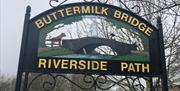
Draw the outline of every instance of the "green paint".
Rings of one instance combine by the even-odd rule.
[[[62,55],[69,54],[68,52],[69,50],[65,48],[46,48],[45,51],[38,52],[38,57],[49,57]]]
[[[137,54],[127,54],[129,55],[120,56],[116,56],[112,59],[115,60],[121,60],[128,61],[128,60],[132,61],[136,61],[145,62],[149,61],[148,57],[149,58],[147,55]]]

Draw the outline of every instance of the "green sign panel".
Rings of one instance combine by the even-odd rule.
[[[160,67],[158,37],[157,38],[158,33],[156,28],[140,17],[126,10],[117,7],[104,4],[92,3],[75,3],[61,6],[51,9],[31,19],[28,24],[28,33],[26,37],[26,41],[27,45],[25,50],[24,59],[24,65],[23,69],[26,71],[31,72],[72,73],[91,74],[104,74],[127,75],[138,75],[155,76],[161,74]]]

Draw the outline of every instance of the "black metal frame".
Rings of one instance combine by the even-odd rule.
[[[163,74],[161,77],[150,77],[126,76],[121,76],[125,78],[120,79],[112,80],[115,79],[113,76],[105,75],[97,75],[87,74],[83,75],[83,79],[82,82],[89,86],[88,87],[86,86],[84,87],[77,83],[72,80],[66,76],[61,74],[49,73],[41,73],[36,76],[30,80],[29,75],[33,73],[30,73],[25,71],[22,66],[23,62],[23,56],[24,56],[27,43],[28,30],[30,17],[30,10],[31,12],[30,6],[28,6],[26,12],[26,14],[24,24],[23,35],[21,48],[20,59],[19,65],[15,91],[20,91],[23,87],[23,91],[30,91],[32,84],[39,78],[45,75],[49,76],[52,81],[46,81],[42,83],[42,87],[45,91],[49,91],[53,90],[56,86],[57,80],[58,82],[57,78],[61,77],[61,78],[65,79],[74,85],[81,89],[88,90],[94,89],[107,90],[113,88],[114,86],[118,86],[122,88],[123,91],[128,91],[128,90],[123,83],[123,82],[127,80],[127,79],[132,81],[131,85],[134,91],[136,90],[139,91],[145,91],[145,87],[142,82],[138,79],[143,79],[148,82],[149,82],[151,91],[156,91],[161,86],[156,86],[152,83],[154,83],[154,78],[162,79],[162,91],[168,91],[168,88],[167,81],[165,61],[164,50],[163,40],[162,29],[161,19],[159,18],[158,17],[157,24],[158,24],[157,26],[160,31],[158,32],[159,42],[158,41],[160,48],[160,56]],[[51,4],[53,1],[57,2],[58,4],[59,0],[50,0],[49,3],[51,7],[58,7]],[[140,7],[136,5],[131,9],[138,8],[138,12],[135,12],[138,14],[140,11]],[[124,6],[126,9],[132,12],[121,0],[119,0]],[[107,4],[108,0],[104,1],[106,2],[100,2],[102,1],[98,0],[99,3],[102,3]],[[65,3],[67,0],[62,1],[64,2],[60,2],[59,6]],[[103,86],[109,82],[110,80],[111,84],[107,86]],[[85,0],[83,1],[88,2],[90,2],[86,0]],[[89,1],[92,2],[94,1],[94,0]],[[23,84],[23,86],[21,89],[21,87]],[[25,82],[22,84],[21,83]],[[24,76],[23,74],[24,72]]]
[[[159,48],[160,46],[159,50],[160,48],[159,52],[160,50],[160,55],[161,67],[163,72],[162,73],[162,78],[161,76],[162,80],[162,87],[163,85],[162,90],[164,91],[168,91],[168,81],[166,69],[165,53],[164,43],[163,36],[163,30],[162,26],[161,17],[158,17],[157,20],[157,26],[159,30],[158,32],[159,42]]]

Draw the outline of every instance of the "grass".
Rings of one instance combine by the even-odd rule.
[[[60,47],[62,48],[48,48],[44,51],[40,52],[38,52],[38,56],[41,57],[49,57],[56,56],[68,58],[79,58],[94,59],[101,59],[110,60],[114,60],[119,61],[117,60],[122,61],[132,61],[143,62],[147,62],[149,61],[148,57],[149,58],[147,55],[139,54],[131,54],[120,56],[116,56],[100,55],[93,55],[77,54],[71,54],[69,49],[64,48]]]
[[[79,58],[92,59],[111,59],[112,57],[113,56],[105,55],[100,55],[86,54],[71,54],[62,56],[59,57],[72,58]]]
[[[132,61],[141,61],[139,62],[149,61],[148,56],[144,55],[140,54],[142,55],[138,54],[130,54],[128,55],[120,56],[116,56],[112,59],[115,60],[120,60],[129,61],[127,60]]]
[[[42,52],[38,52],[38,56],[41,57],[48,57],[57,56],[69,54],[68,53],[69,50],[65,48],[51,48],[53,49],[49,48],[48,50]]]

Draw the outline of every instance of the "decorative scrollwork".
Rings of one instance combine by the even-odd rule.
[[[69,0],[50,0],[49,3],[50,6],[53,7],[61,6],[63,4]],[[97,0],[98,3],[103,3],[105,4],[109,1],[107,0]],[[94,2],[96,0],[84,0],[84,2]]]
[[[127,10],[132,12],[136,14],[139,14],[141,11],[140,6],[136,5],[135,5],[131,8],[130,8],[121,0],[118,1],[127,9]]]
[[[50,81],[48,80],[43,82],[42,84],[42,88],[46,91],[52,90],[56,85],[56,81],[54,76],[51,74],[40,74],[38,75],[32,79],[28,86],[27,91],[30,91],[30,89],[33,84],[37,79],[42,77],[46,75],[50,77],[52,80]]]
[[[135,13],[135,14],[139,14],[141,12],[140,7],[141,6],[136,5],[131,8],[130,8],[123,2],[121,1],[123,0],[118,0],[127,10]],[[50,6],[53,7],[61,6],[63,4],[69,0],[50,0],[49,3]],[[95,2],[100,3],[107,4],[109,0],[84,0],[82,1],[91,3],[97,1]]]
[[[80,82],[84,83],[82,84],[86,86],[82,86],[71,79],[70,79],[67,77],[63,75],[56,75],[55,78],[62,77],[68,81],[72,84],[73,84],[78,87],[82,89],[87,90],[92,89],[94,87],[95,81],[94,77],[91,75],[86,74],[86,75],[83,76],[83,80]]]
[[[53,7],[61,6],[63,4],[69,0],[50,0],[49,3],[50,6]],[[54,3],[55,3],[55,4],[54,5]]]
[[[136,5],[131,8],[135,14],[139,14],[141,11],[140,6]]]
[[[107,0],[97,0],[99,3],[107,3],[109,1]],[[95,0],[84,0],[84,2],[94,2]]]
[[[33,83],[37,83],[36,80],[40,79],[42,89],[44,89],[44,91],[50,91],[56,88],[60,85],[61,85],[65,82],[68,82],[68,84],[73,84],[73,86],[75,86],[81,89],[86,90],[97,89],[95,88],[102,90],[108,90],[114,87],[121,89],[123,91],[127,91],[131,90],[136,91],[145,91],[145,83],[142,82],[143,80],[148,82],[150,81],[145,78],[141,77],[132,77],[120,76],[116,76],[98,75],[92,75],[88,74],[84,75],[79,75],[75,74],[70,76],[61,74],[54,74],[48,73],[50,74],[40,74],[36,76],[32,79],[28,85],[28,91],[32,91],[31,90]],[[58,85],[57,83],[61,80],[64,79],[62,83]],[[75,78],[77,79],[72,79],[73,76],[79,76]],[[45,76],[49,78],[42,79],[41,77],[45,77]]]
[[[141,79],[148,81],[149,83],[149,80],[145,78],[138,78],[140,77],[133,79],[133,83],[132,84],[133,88],[137,91],[145,91],[145,86],[142,84],[146,84],[141,82],[143,80]]]

